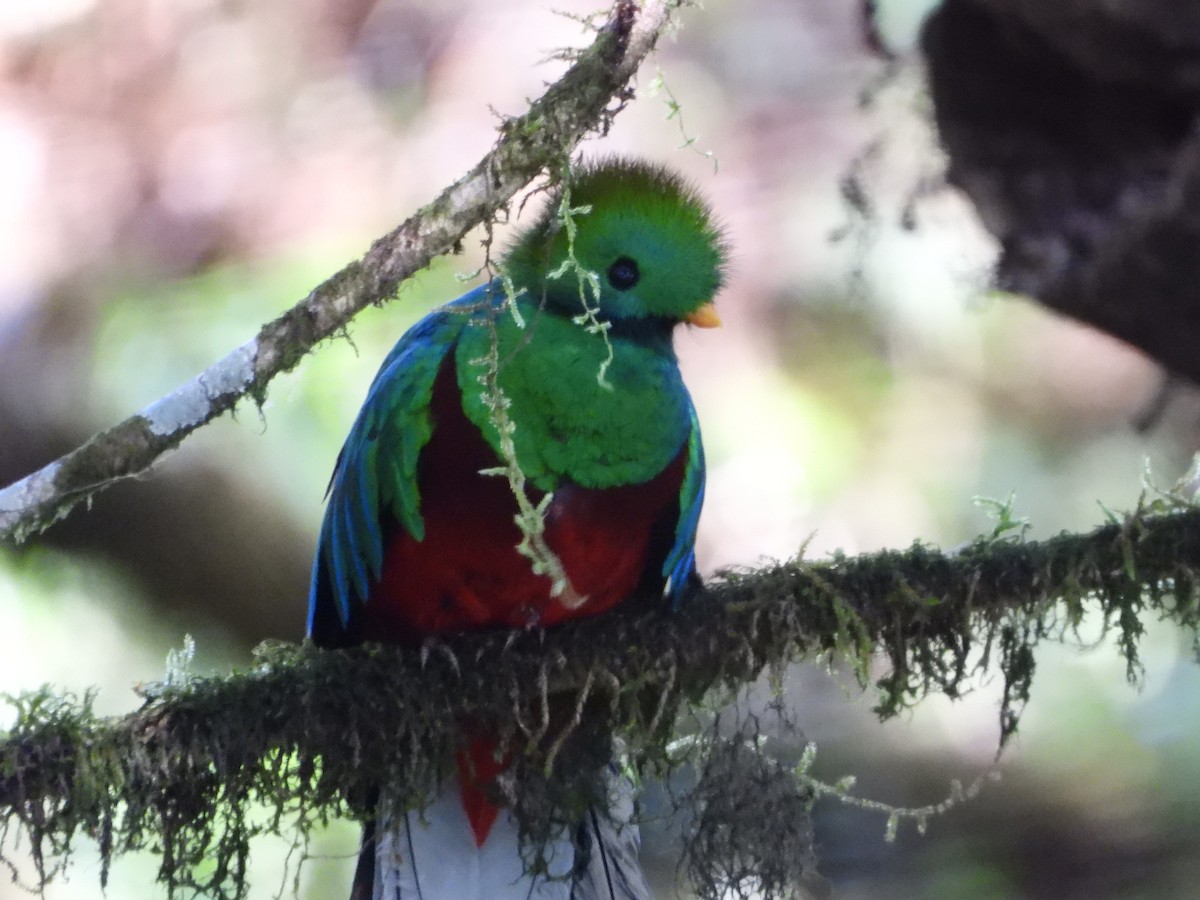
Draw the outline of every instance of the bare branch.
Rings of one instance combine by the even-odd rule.
[[[668,23],[680,0],[658,0],[640,9],[633,0],[618,0],[592,46],[579,53],[570,69],[520,116],[503,122],[496,145],[474,168],[397,228],[375,241],[363,258],[348,265],[312,291],[307,298],[261,329],[258,335],[167,396],[42,469],[0,491],[0,537],[20,540],[49,526],[79,503],[116,481],[141,473],[195,430],[230,409],[247,394],[260,403],[272,378],[295,367],[316,343],[340,331],[362,308],[391,299],[401,282],[430,263],[434,257],[452,251],[469,230],[490,219],[513,195],[549,166],[560,163],[589,130],[605,128],[613,113],[609,102],[626,100],[627,84]]]

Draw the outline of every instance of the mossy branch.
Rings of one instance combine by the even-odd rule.
[[[845,661],[864,679],[880,657],[888,666],[876,683],[879,714],[892,715],[932,691],[960,695],[980,671],[997,672],[1004,681],[1000,736],[1012,734],[1034,674],[1034,649],[1042,639],[1067,639],[1087,616],[1113,630],[1133,677],[1139,672],[1138,644],[1146,617],[1164,618],[1194,631],[1200,616],[1200,510],[1159,505],[1087,533],[1028,543],[1001,531],[950,554],[926,546],[816,562],[797,560],[713,579],[678,612],[654,608],[585,620],[555,630],[461,636],[410,650],[370,647],[338,652],[285,644],[264,647],[251,671],[147,688],[144,708],[118,720],[96,718],[88,701],[44,692],[20,699],[17,725],[0,742],[0,832],[16,826],[26,831],[41,875],[80,831],[98,837],[104,857],[138,847],[162,853],[161,879],[172,886],[195,885],[195,865],[205,860],[204,890],[232,897],[243,891],[250,837],[294,818],[302,831],[332,815],[368,815],[371,784],[388,783],[400,802],[416,804],[432,790],[462,720],[495,719],[526,764],[513,766],[522,779],[543,771],[548,746],[560,774],[575,762],[548,703],[548,695],[587,696],[587,729],[615,729],[640,764],[670,766],[670,740],[680,712],[715,688],[745,685],[767,668],[799,659]]]
[[[343,330],[352,317],[366,307],[392,298],[401,282],[441,255],[455,250],[469,230],[490,220],[520,190],[546,169],[557,171],[576,144],[590,131],[603,131],[628,97],[628,84],[682,0],[660,0],[639,5],[631,0],[617,0],[591,46],[572,55],[572,67],[520,116],[504,120],[495,146],[465,175],[394,230],[375,241],[367,253],[315,288],[305,299],[261,329],[257,335],[175,391],[40,470],[0,491],[0,539],[20,540],[49,526],[78,504],[115,482],[141,473],[198,428],[232,408],[247,394],[261,404],[271,379],[293,368],[317,343]]]

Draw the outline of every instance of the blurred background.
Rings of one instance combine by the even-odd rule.
[[[1200,440],[1200,393],[1178,388],[1148,428],[1136,428],[1158,396],[1162,373],[1134,350],[1020,299],[986,292],[994,249],[963,199],[938,185],[941,165],[915,60],[891,66],[871,52],[856,5],[804,0],[709,0],[640,72],[637,100],[585,154],[638,153],[686,172],[713,201],[735,249],[719,330],[682,334],[679,348],[704,429],[711,474],[698,554],[705,573],[796,554],[857,553],[921,540],[952,547],[992,527],[973,497],[1014,498],[1036,538],[1100,524],[1103,503],[1120,510],[1134,505],[1146,475],[1167,486],[1184,471]],[[593,13],[594,3],[466,0],[45,0],[0,4],[0,484],[25,475],[175,387],[240,343],[472,165],[492,145],[499,114],[515,114],[564,68],[552,51],[591,41],[572,15]],[[244,665],[259,640],[302,637],[307,575],[329,470],[379,360],[408,324],[459,293],[484,256],[473,236],[460,256],[441,260],[274,384],[261,411],[249,403],[199,432],[146,476],[115,487],[23,547],[0,547],[0,692],[15,693],[49,682],[77,691],[97,685],[101,710],[118,713],[137,706],[131,685],[163,678],[167,652],[193,634],[200,671]],[[820,866],[839,898],[1193,898],[1200,873],[1200,671],[1192,661],[1191,637],[1148,622],[1145,683],[1131,688],[1113,647],[1085,631],[1078,646],[1043,648],[1031,707],[994,783],[976,800],[886,843],[883,816],[826,803],[816,810]],[[997,738],[996,684],[955,703],[934,697],[902,720],[880,725],[847,677],[797,666],[787,697],[828,781],[855,774],[860,795],[906,806],[930,804],[991,768]],[[358,829],[344,822],[317,839],[298,881],[302,899],[344,896]],[[888,46],[909,57],[930,0],[882,2],[879,18]],[[100,896],[95,853],[82,842],[70,868],[43,893],[50,900]],[[263,842],[252,875],[256,899],[292,891],[284,843]],[[118,862],[108,896],[158,897],[152,856]],[[663,896],[672,896],[675,858],[670,822],[647,828],[647,858]],[[27,896],[3,878],[0,898]],[[6,854],[25,852],[10,834]],[[846,201],[860,187],[867,205]]]

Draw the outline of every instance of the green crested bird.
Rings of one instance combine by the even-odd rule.
[[[566,190],[557,187],[539,218],[519,236],[503,258],[500,277],[429,314],[406,333],[384,360],[337,461],[314,564],[308,626],[315,643],[332,648],[368,641],[416,644],[429,635],[489,628],[550,626],[646,596],[676,605],[695,581],[694,545],[706,478],[697,417],[678,366],[672,338],[680,323],[712,328],[720,323],[711,301],[721,285],[727,248],[699,194],[665,168],[614,158],[573,168]],[[423,812],[368,825],[353,896],[421,899],[649,897],[636,862],[637,828],[615,809],[594,811],[552,849],[559,879],[525,875],[512,816],[495,807],[488,786],[504,766],[489,735],[472,733],[457,756],[458,777]],[[505,473],[524,477],[524,531],[518,493]]]

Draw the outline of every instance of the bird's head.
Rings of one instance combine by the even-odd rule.
[[[684,321],[709,328],[720,323],[711,301],[722,282],[727,246],[703,199],[676,174],[652,164],[616,158],[575,167],[566,194],[560,185],[538,220],[520,235],[505,257],[504,266],[514,283],[551,311],[576,316],[597,304],[591,288],[585,284],[581,299],[580,284],[593,272],[599,282],[598,318],[615,326],[657,323],[669,327]]]

